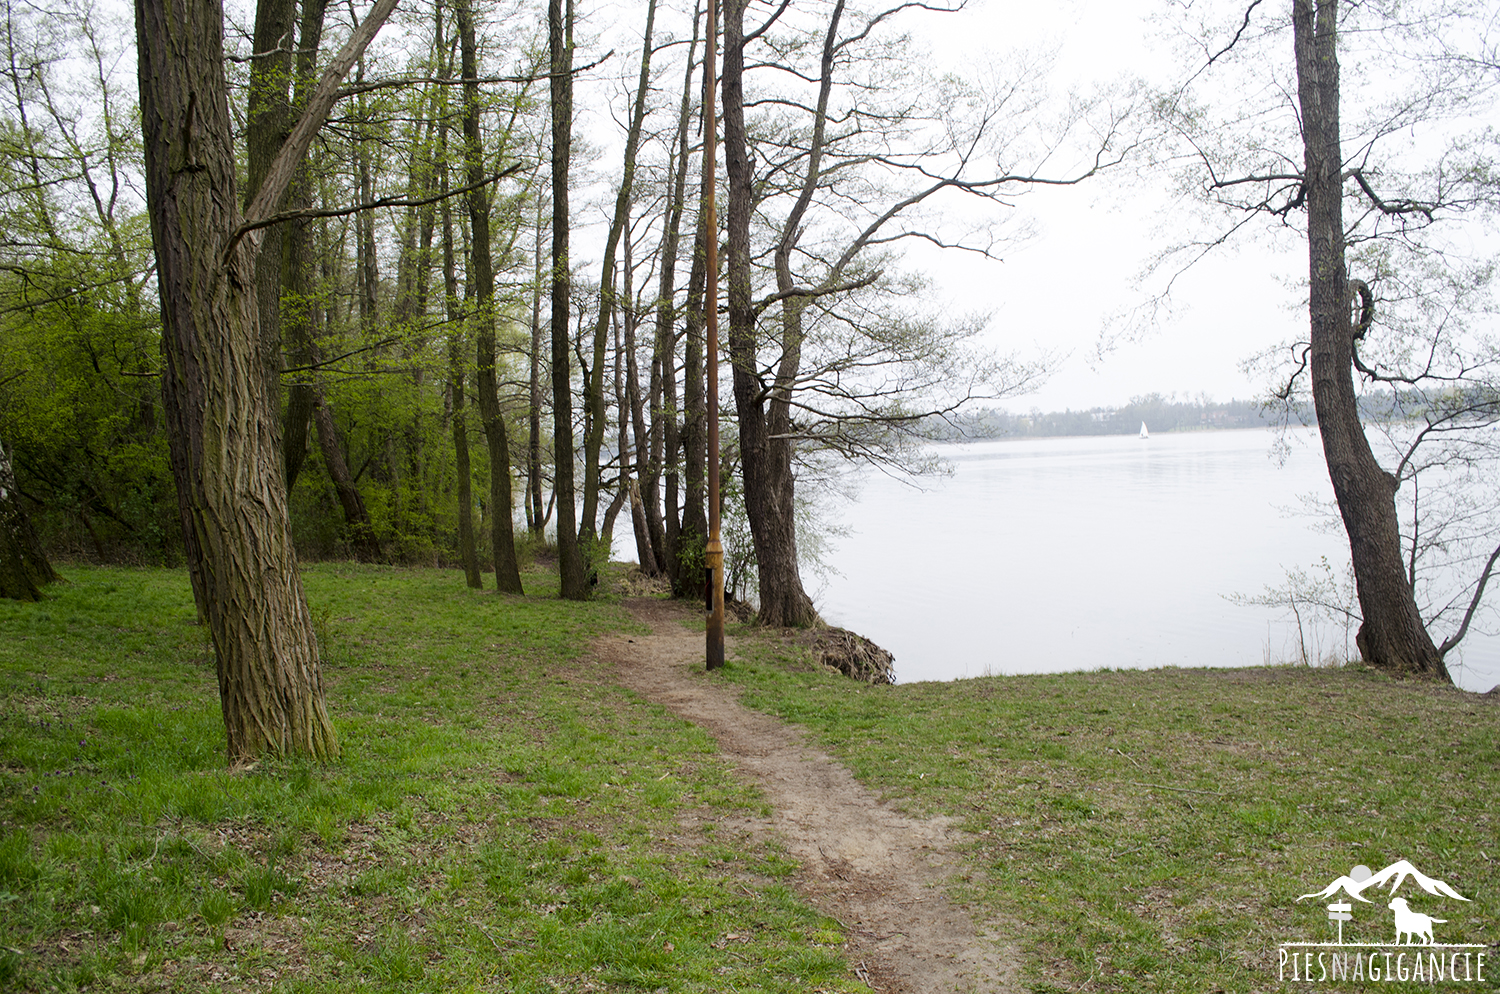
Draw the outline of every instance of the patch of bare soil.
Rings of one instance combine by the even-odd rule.
[[[796,886],[813,905],[842,923],[850,936],[849,957],[861,977],[878,990],[924,994],[953,991],[1010,991],[1021,987],[1016,952],[999,937],[984,930],[947,898],[943,884],[955,867],[950,826],[942,819],[921,822],[898,812],[860,785],[844,767],[808,743],[803,731],[738,704],[736,692],[702,677],[704,636],[681,625],[692,609],[676,603],[634,597],[624,602],[634,616],[653,630],[650,636],[615,636],[597,644],[601,660],[617,665],[621,682],[713,734],[725,756],[762,790],[773,809],[772,818],[758,830],[773,832],[802,866]]]

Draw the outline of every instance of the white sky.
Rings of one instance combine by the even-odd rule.
[[[1025,356],[1047,352],[1061,357],[1048,381],[1031,393],[997,402],[1012,411],[1112,406],[1149,392],[1249,399],[1265,392],[1263,379],[1242,371],[1243,360],[1290,338],[1306,320],[1294,284],[1307,264],[1294,243],[1283,243],[1280,254],[1247,240],[1194,268],[1177,282],[1168,307],[1140,334],[1124,337],[1109,332],[1147,297],[1136,281],[1149,257],[1173,241],[1173,223],[1189,205],[1168,208],[1165,193],[1123,174],[1120,182],[1106,178],[1071,189],[1048,188],[1020,197],[1021,214],[1034,228],[1035,237],[994,263],[963,252],[915,247],[908,263],[935,279],[937,307],[992,316],[983,341],[997,351]],[[1055,53],[1052,86],[1058,94],[1155,72],[1164,83],[1186,71],[1153,44],[1148,18],[1171,7],[1163,0],[972,0],[962,13],[947,15],[907,12],[901,25],[940,62],[960,74],[1018,51]],[[614,48],[617,66],[610,75],[634,72],[640,44],[638,0],[607,0],[592,11],[585,32],[596,49]],[[597,160],[601,178],[612,184],[621,145],[600,101],[584,101],[579,129],[608,149]],[[611,100],[623,107],[622,87],[605,83]],[[589,245],[590,235],[580,232],[574,245]]]
[[[1168,312],[1159,311],[1142,333],[1121,339],[1111,331],[1147,297],[1137,278],[1152,255],[1172,241],[1174,213],[1190,206],[1169,204],[1165,192],[1107,177],[1081,188],[1039,191],[1025,200],[1037,227],[1037,238],[996,265],[976,266],[970,260],[950,259],[929,268],[954,298],[970,308],[995,311],[988,337],[1001,349],[1038,345],[1067,354],[1055,372],[1036,392],[1004,403],[1011,410],[1080,408],[1121,403],[1144,393],[1208,394],[1220,400],[1258,396],[1267,384],[1241,368],[1245,359],[1287,340],[1307,320],[1293,281],[1306,269],[1305,256],[1283,242],[1280,253],[1246,239],[1195,267],[1175,283]],[[1155,42],[1148,18],[1167,9],[1160,0],[1058,0],[1042,4],[1009,0],[979,0],[955,17],[929,18],[936,29],[925,38],[941,59],[957,67],[973,64],[987,50],[1009,45],[1055,51],[1054,86],[1060,90],[1134,76],[1154,76],[1163,82],[1187,71]]]

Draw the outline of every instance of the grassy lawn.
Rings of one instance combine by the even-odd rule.
[[[0,991],[865,991],[843,960],[841,926],[805,906],[787,884],[794,867],[777,849],[712,826],[719,816],[763,811],[763,802],[731,777],[705,734],[621,689],[584,659],[590,637],[632,625],[617,603],[562,604],[545,572],[527,574],[528,599],[465,591],[458,572],[335,565],[310,566],[304,575],[323,650],[330,705],[346,754],[335,766],[269,762],[247,772],[227,773],[212,660],[182,571],[71,568],[38,606],[0,601]],[[1324,899],[1297,900],[1361,863],[1377,871],[1403,857],[1472,900],[1467,904],[1401,887],[1414,909],[1439,917],[1438,942],[1500,941],[1500,701],[1348,668],[1109,672],[868,688],[808,666],[790,644],[753,630],[742,636],[742,659],[712,677],[742,689],[747,703],[805,726],[866,783],[914,813],[952,815],[966,831],[969,870],[957,896],[1019,937],[1032,991],[1277,991],[1280,943],[1333,939]],[[1394,938],[1387,896],[1370,892],[1345,927],[1346,941],[1387,942]],[[1490,948],[1484,983],[1437,985],[1448,990],[1493,989],[1500,949]],[[1381,990],[1429,989],[1430,984],[1379,982]]]
[[[967,831],[971,877],[960,893],[979,912],[1013,922],[1026,952],[1028,980],[1035,991],[1265,991],[1298,987],[1278,981],[1279,943],[1334,941],[1326,903],[1348,897],[1296,900],[1362,864],[1377,872],[1401,858],[1449,884],[1472,903],[1428,896],[1409,881],[1399,891],[1415,909],[1449,921],[1437,927],[1438,943],[1488,943],[1484,983],[1438,984],[1438,989],[1493,990],[1500,971],[1500,735],[1500,700],[1386,678],[1362,668],[1118,671],[863,688],[808,666],[776,640],[750,632],[741,662],[722,672],[743,689],[745,703],[805,726],[864,782],[914,813],[953,815]],[[1388,893],[1367,891],[1343,933],[1347,942],[1391,942],[1395,937]],[[1386,982],[1338,984],[1341,989],[1433,989],[1426,983]]]
[[[227,773],[212,658],[183,571],[69,567],[41,605],[0,601],[0,991],[282,991],[862,991],[843,960],[839,926],[807,908],[786,885],[793,866],[775,848],[712,830],[715,815],[760,811],[764,803],[730,776],[706,735],[612,683],[583,660],[591,636],[631,625],[615,603],[563,604],[545,573],[527,574],[529,599],[466,591],[459,572],[338,565],[309,566],[304,576],[324,655],[324,675],[345,758],[333,766],[270,762],[247,772]]]

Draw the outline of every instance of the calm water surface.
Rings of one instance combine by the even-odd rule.
[[[1283,610],[1232,603],[1230,594],[1257,595],[1284,583],[1287,569],[1313,567],[1325,555],[1341,577],[1349,555],[1342,533],[1329,533],[1302,511],[1302,495],[1333,498],[1313,433],[1299,434],[1284,465],[1271,458],[1272,435],[1262,430],[1161,434],[1146,440],[1128,436],[996,441],[939,447],[955,471],[948,479],[924,482],[922,491],[874,472],[866,476],[859,500],[842,514],[851,531],[830,558],[838,572],[819,595],[819,608],[830,622],[858,631],[895,653],[898,678],[904,682],[985,675],[1167,666],[1243,666],[1300,659],[1298,628]],[[1500,638],[1488,637],[1455,651],[1447,661],[1462,686],[1483,691],[1500,682]],[[1345,629],[1326,622],[1302,627],[1302,638],[1313,657],[1345,653]]]

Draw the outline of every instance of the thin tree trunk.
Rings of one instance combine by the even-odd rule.
[[[444,199],[442,210],[444,270],[449,328],[449,366],[448,387],[452,412],[452,435],[455,452],[455,466],[458,512],[458,544],[467,586],[473,589],[482,589],[482,579],[478,561],[473,521],[472,473],[465,408],[465,375],[463,358],[465,346],[457,283],[450,202]],[[444,167],[442,185],[445,193],[448,185]]]
[[[506,593],[523,594],[514,544],[512,489],[508,434],[499,400],[496,367],[496,323],[491,245],[489,189],[478,185],[467,196],[472,233],[470,276],[474,292],[475,341],[477,356],[476,384],[479,406],[490,458],[490,515],[492,523],[492,552],[498,590]],[[485,178],[484,153],[481,138],[476,42],[470,0],[459,0],[456,9],[461,51],[465,103],[463,121],[468,182],[477,185]]]
[[[675,155],[669,167],[671,192],[661,250],[660,273],[650,395],[652,416],[649,470],[642,482],[652,540],[662,565],[676,590],[680,568],[678,545],[681,523],[679,502],[681,440],[677,396],[676,343],[675,323],[677,313],[674,303],[682,216],[684,211],[689,158],[692,81],[702,3],[694,3],[693,28],[680,103]],[[664,495],[658,497],[658,475],[665,475]],[[665,503],[664,521],[656,519],[661,502]]]
[[[645,114],[651,63],[656,0],[648,0],[639,81],[626,140],[621,182],[617,193],[613,215],[606,238],[601,269],[599,308],[593,331],[593,351],[592,374],[587,383],[585,401],[590,412],[589,429],[585,442],[585,469],[583,503],[580,520],[580,536],[585,539],[592,535],[601,485],[600,461],[606,424],[606,408],[604,386],[604,365],[610,325],[616,309],[616,262],[619,243],[627,227],[637,156]],[[621,419],[627,416],[622,408]]]
[[[297,218],[286,222],[283,228],[282,294],[288,306],[279,309],[280,333],[285,338],[287,354],[294,368],[312,364],[312,348],[322,310],[314,299],[315,273],[314,227],[311,218]],[[310,371],[296,373],[288,385],[283,433],[283,456],[287,490],[291,491],[307,454],[307,438],[315,401]],[[325,0],[304,0],[298,38],[297,73],[293,100],[298,109],[305,106],[311,89],[324,18]],[[313,183],[309,160],[303,158],[290,185],[287,198],[288,208],[309,209],[313,202]]]
[[[539,206],[535,218],[533,261],[533,282],[531,298],[531,346],[529,356],[529,398],[527,464],[528,491],[526,500],[528,526],[534,538],[539,539],[544,535],[547,518],[543,506],[541,439],[541,419],[543,402],[541,382],[541,371],[543,342],[541,316],[541,290],[543,273],[542,214]]]
[[[557,530],[561,596],[581,601],[590,595],[579,545],[575,501],[569,330],[569,205],[568,190],[571,152],[572,86],[572,11],[570,3],[565,24],[562,0],[548,0],[552,145],[551,154],[553,207],[551,261],[551,374],[554,426],[554,490],[558,526]]]
[[[697,598],[702,596],[705,580],[703,557],[708,531],[706,512],[706,439],[707,421],[704,359],[705,331],[706,246],[709,235],[706,229],[706,214],[701,208],[707,194],[700,189],[700,207],[689,277],[684,315],[683,418],[681,433],[684,483],[685,487],[681,523],[672,552],[676,565],[674,592],[677,597]]]
[[[464,316],[459,293],[453,229],[452,202],[446,195],[441,202],[441,229],[445,311],[448,328],[448,390],[452,416],[451,429],[455,455],[456,495],[458,515],[458,546],[467,587],[482,590],[482,577],[477,554],[473,517],[472,468],[467,435]],[[445,96],[438,140],[438,181],[441,193],[447,194],[450,186],[448,139],[448,116]],[[435,45],[440,52],[444,51],[442,14],[443,6],[438,4],[435,17]],[[445,54],[442,71],[443,79],[451,78],[451,56]]]
[[[381,563],[386,561],[370,521],[368,512],[351,476],[339,442],[330,407],[324,398],[319,396],[315,405],[314,422],[324,463],[334,487],[346,521],[351,545],[357,561],[373,563]]]
[[[1343,172],[1339,125],[1338,8],[1337,0],[1293,0],[1294,40],[1303,128],[1308,219],[1312,385],[1319,430],[1335,495],[1347,531],[1363,621],[1355,640],[1365,660],[1381,668],[1451,679],[1422,621],[1403,565],[1395,498],[1398,481],[1377,464],[1360,420],[1353,378],[1353,337],[1342,212]]]
[[[629,241],[626,237],[622,298],[626,303],[616,330],[616,358],[614,374],[617,406],[620,411],[619,451],[620,471],[618,494],[629,499],[633,533],[636,542],[638,567],[649,576],[659,576],[662,571],[655,555],[637,478],[631,476],[632,464],[637,474],[645,469],[645,441],[644,416],[635,355],[635,331],[636,315],[632,282],[633,268]]]

